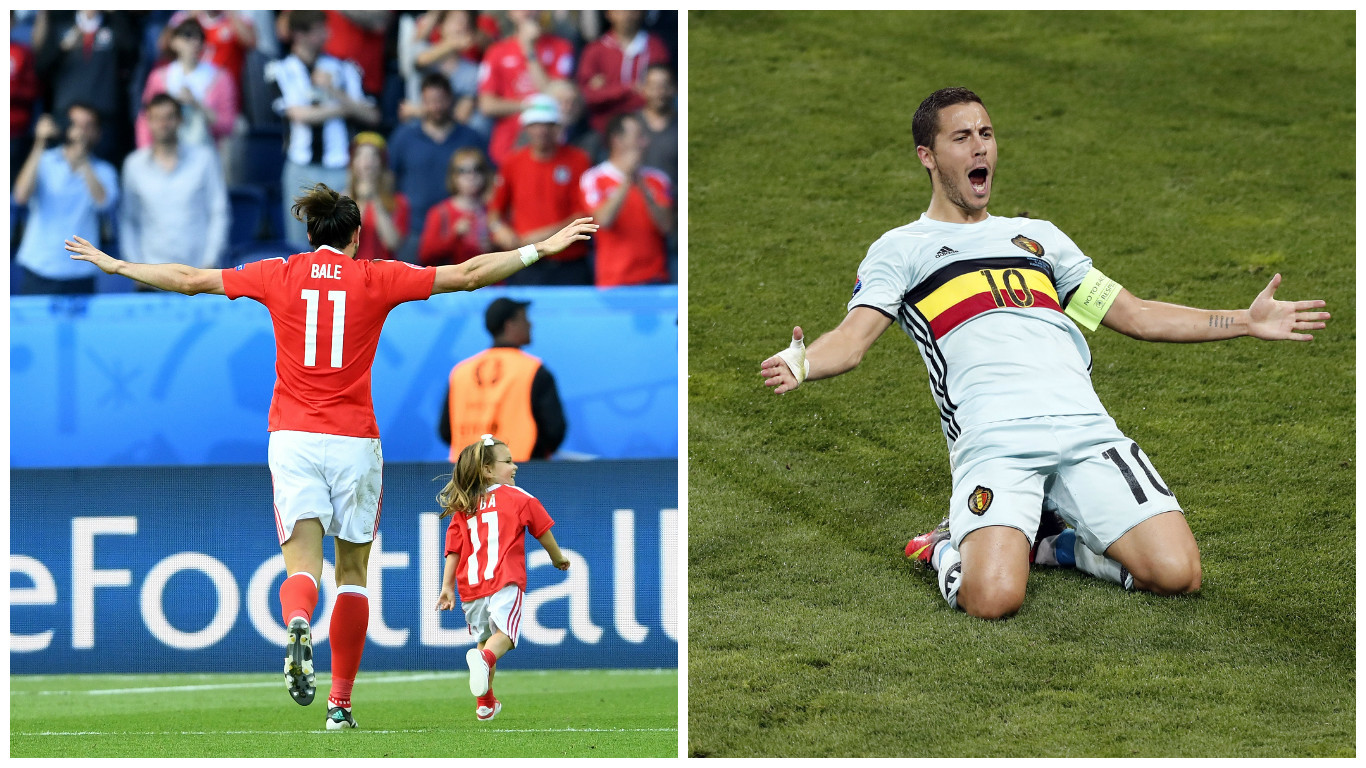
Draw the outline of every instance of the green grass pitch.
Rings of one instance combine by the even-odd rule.
[[[688,491],[689,555],[688,754],[692,756],[1355,756],[1355,505],[1355,14],[1348,12],[952,12],[878,13],[693,12],[689,14]],[[1150,344],[1102,329],[1090,334],[1096,390],[1122,429],[1140,443],[1181,501],[1202,552],[1204,581],[1199,595],[1173,599],[1126,592],[1073,571],[1034,568],[1023,609],[1008,621],[984,622],[946,608],[931,573],[904,559],[901,548],[944,516],[950,480],[945,446],[916,347],[895,326],[853,372],[776,397],[760,385],[759,362],[785,346],[798,323],[813,339],[842,320],[860,259],[883,232],[920,216],[930,190],[909,134],[913,110],[932,90],[952,84],[973,88],[991,113],[1000,149],[991,211],[1054,221],[1108,274],[1140,297],[1217,309],[1246,307],[1276,271],[1285,275],[1279,299],[1325,298],[1334,317],[1313,343]]]
[[[325,731],[327,675],[320,675],[317,700],[306,708],[291,701],[280,675],[251,674],[16,676],[10,679],[10,757],[675,757],[678,753],[678,679],[677,670],[602,670],[540,671],[504,670],[497,674],[496,690],[504,708],[496,719],[478,722],[465,672],[363,673],[356,685],[353,709],[357,730]]]

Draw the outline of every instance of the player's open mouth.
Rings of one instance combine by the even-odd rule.
[[[987,186],[988,172],[984,166],[970,170],[968,175],[969,181],[974,191],[978,194],[985,194]]]

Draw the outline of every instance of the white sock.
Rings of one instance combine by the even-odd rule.
[[[1081,570],[1098,578],[1118,584],[1127,590],[1133,590],[1133,578],[1129,573],[1119,562],[1094,552],[1079,539],[1075,548],[1076,567]]]
[[[958,551],[948,540],[937,547],[935,556],[931,558],[932,563],[937,563],[938,579],[941,594],[946,600],[951,608],[958,609],[957,596],[961,582],[961,556]]]

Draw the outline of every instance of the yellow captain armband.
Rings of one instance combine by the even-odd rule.
[[[1074,292],[1065,309],[1065,313],[1079,325],[1091,331],[1096,330],[1106,313],[1118,296],[1122,286],[1102,273],[1098,269],[1092,268]]]

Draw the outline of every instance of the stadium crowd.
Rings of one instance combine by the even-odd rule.
[[[115,257],[152,263],[174,260],[220,268],[312,249],[289,207],[299,188],[322,181],[355,199],[363,212],[359,258],[389,258],[430,265],[458,263],[481,252],[514,248],[544,238],[580,215],[593,215],[602,226],[590,247],[570,249],[513,278],[520,283],[609,286],[676,282],[677,113],[676,102],[677,11],[298,11],[11,11],[11,281],[13,293],[40,294],[128,290],[126,281],[104,282],[90,264],[70,261],[61,241],[78,233]]]

